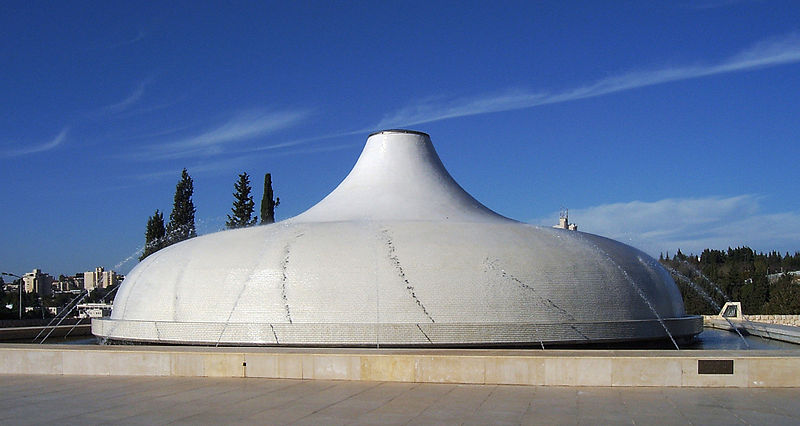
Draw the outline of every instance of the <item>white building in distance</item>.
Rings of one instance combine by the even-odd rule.
[[[94,271],[88,271],[83,274],[83,286],[87,291],[91,291],[97,288],[107,288],[116,284],[117,284],[117,274],[113,271],[105,271],[103,267],[96,267]]]
[[[29,293],[34,292],[38,293],[41,296],[48,296],[52,294],[52,283],[54,282],[54,278],[48,274],[42,273],[40,269],[35,269],[31,272],[24,274],[22,278],[25,291]]]
[[[568,210],[563,208],[560,213],[559,224],[553,226],[554,228],[570,230],[577,231],[579,227],[574,223],[569,223]]]

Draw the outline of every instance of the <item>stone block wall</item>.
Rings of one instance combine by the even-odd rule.
[[[793,326],[800,327],[800,315],[744,315],[744,317],[747,321],[770,324]],[[705,325],[709,324],[710,320],[721,318],[717,315],[703,315]]]
[[[753,322],[758,322],[772,324],[795,326],[800,327],[800,315],[745,315],[746,319]]]

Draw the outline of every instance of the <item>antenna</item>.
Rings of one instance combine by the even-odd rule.
[[[562,207],[560,211],[559,218],[559,224],[553,227],[557,228],[572,230],[577,230],[577,224],[569,224],[568,213],[568,208]]]

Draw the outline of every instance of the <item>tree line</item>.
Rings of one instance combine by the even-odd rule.
[[[139,258],[140,261],[155,252],[176,243],[192,238],[196,236],[195,217],[196,210],[192,198],[194,190],[192,178],[184,167],[179,181],[176,186],[172,210],[169,216],[169,222],[164,223],[164,214],[158,209],[148,218],[145,234],[145,243],[142,254]],[[253,216],[255,205],[251,192],[250,179],[249,175],[246,172],[239,174],[234,186],[232,214],[227,214],[226,228],[233,229],[253,226],[258,223],[258,216]],[[275,223],[275,209],[280,203],[280,198],[274,198],[270,173],[266,173],[264,180],[264,192],[261,204],[261,224]]]
[[[671,273],[682,294],[687,314],[717,314],[720,307],[727,301],[741,301],[743,311],[747,314],[800,314],[800,285],[798,277],[787,273],[800,270],[800,252],[782,254],[776,251],[765,253],[757,253],[748,247],[738,247],[725,250],[705,249],[699,256],[692,254],[687,256],[679,250],[673,257],[661,255],[659,260]]]

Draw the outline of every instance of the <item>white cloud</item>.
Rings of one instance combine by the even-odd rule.
[[[61,131],[55,138],[48,142],[38,145],[30,146],[23,148],[7,151],[1,154],[2,157],[14,157],[43,152],[51,150],[62,144],[66,138],[69,128],[65,127]]]
[[[124,42],[119,44],[120,45],[127,45],[136,43],[146,38],[148,34],[144,29],[139,29],[136,36]]]
[[[671,82],[800,62],[800,35],[791,34],[781,38],[760,42],[716,64],[679,66],[660,69],[632,72],[603,79],[591,84],[553,93],[522,90],[514,90],[474,97],[451,99],[431,98],[386,115],[374,128],[401,127],[459,117],[521,109],[588,98]]]
[[[261,154],[249,154],[220,159],[215,159],[214,161],[202,160],[195,163],[186,169],[193,175],[197,174],[225,172],[241,169],[256,158],[264,157],[275,158],[288,156],[309,155],[350,149],[359,146],[355,144],[340,144],[336,145],[321,145],[275,152],[272,152],[267,155]],[[180,176],[180,169],[170,169],[139,174],[134,177],[140,180],[147,181],[176,176]]]
[[[226,122],[208,131],[192,136],[148,146],[140,157],[144,159],[165,159],[209,156],[223,152],[223,146],[229,144],[252,139],[261,136],[295,125],[309,115],[308,111],[288,111],[278,112],[248,111],[237,115]]]
[[[127,38],[117,41],[103,39],[102,41],[97,41],[91,45],[82,47],[85,50],[104,50],[113,49],[133,45],[147,38],[150,34],[148,30],[143,28],[138,30],[136,34],[132,36],[128,36]]]
[[[677,3],[673,3],[674,6],[685,8],[701,10],[727,7],[736,5],[741,3],[745,3],[752,0],[690,0],[692,1]]]
[[[762,211],[759,197],[751,194],[732,197],[715,197],[688,199],[666,199],[653,202],[636,201],[595,206],[581,209],[569,209],[570,220],[578,224],[579,230],[612,238],[641,249],[654,256],[670,251],[673,255],[678,248],[685,253],[699,254],[704,248],[721,249],[739,246],[748,246],[758,251],[780,250],[793,252],[800,249],[800,212],[767,213]],[[551,225],[557,221],[559,213],[555,212],[548,217],[531,221],[536,224]]]
[[[118,113],[124,111],[137,102],[142,98],[147,82],[142,82],[137,86],[129,96],[119,102],[103,107],[103,111],[113,113]]]
[[[338,144],[336,145],[322,145],[312,146],[305,148],[300,148],[292,150],[289,150],[278,153],[272,156],[274,157],[313,154],[329,152],[339,151],[361,146],[360,144]]]

